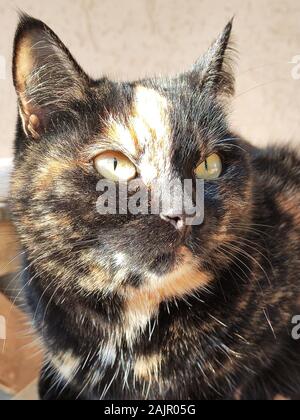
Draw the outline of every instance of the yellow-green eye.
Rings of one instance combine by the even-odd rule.
[[[197,177],[198,178],[206,180],[212,180],[217,179],[221,176],[222,172],[222,162],[220,157],[216,154],[213,154],[210,156],[202,163],[197,167],[195,173]]]
[[[94,164],[97,171],[101,176],[112,181],[116,182],[120,181],[123,182],[131,180],[135,178],[137,174],[136,166],[125,156],[122,153],[110,151],[112,152],[106,152],[99,155],[94,159]]]

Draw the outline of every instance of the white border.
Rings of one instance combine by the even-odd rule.
[[[8,196],[9,190],[10,177],[13,167],[13,159],[11,158],[8,158],[4,159],[0,159],[0,206],[6,201]]]

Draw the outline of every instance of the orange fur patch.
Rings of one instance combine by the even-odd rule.
[[[76,166],[76,162],[68,162],[64,160],[54,159],[50,159],[45,161],[45,163],[40,166],[34,180],[34,183],[36,186],[37,191],[45,192],[54,181],[56,179],[60,177],[64,172],[73,168]]]
[[[189,250],[182,248],[181,253],[182,262],[178,268],[167,275],[158,277],[154,275],[149,275],[144,286],[137,290],[133,288],[126,288],[124,299],[126,303],[124,328],[127,339],[130,343],[134,339],[136,332],[143,329],[151,318],[157,313],[161,302],[174,298],[179,298],[188,295],[198,289],[207,285],[213,279],[209,273],[198,271],[197,264]]]

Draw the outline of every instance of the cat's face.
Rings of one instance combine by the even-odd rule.
[[[173,79],[154,79],[128,83],[116,83],[104,78],[95,82],[85,75],[55,35],[42,23],[29,18],[23,18],[15,41],[14,72],[15,85],[19,96],[20,118],[17,141],[16,168],[12,184],[12,196],[13,212],[22,242],[31,260],[42,273],[51,273],[64,287],[106,292],[115,291],[127,286],[137,288],[179,273],[187,278],[199,272],[199,285],[209,279],[209,275],[202,279],[201,273],[212,271],[224,256],[227,246],[238,240],[251,215],[251,178],[248,159],[242,145],[228,129],[223,105],[225,97],[233,92],[233,80],[225,61],[231,28],[230,24],[201,61],[190,71]],[[185,214],[172,213],[172,208],[165,214],[118,214],[102,214],[96,209],[100,193],[97,185],[100,180],[108,179],[118,185],[135,178],[146,191],[151,192],[155,185],[164,185],[165,181],[192,179],[194,184],[199,175],[205,179],[204,196],[204,220],[202,224],[187,226]],[[197,280],[192,280],[193,287],[197,287]],[[146,204],[151,207],[151,195]]]

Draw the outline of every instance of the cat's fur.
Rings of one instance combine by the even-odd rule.
[[[40,384],[41,399],[273,399],[278,393],[293,399],[300,393],[300,343],[291,338],[292,317],[300,312],[299,298],[300,248],[300,160],[295,151],[284,149],[256,150],[229,130],[226,117],[226,106],[234,90],[234,79],[230,64],[230,44],[231,22],[205,55],[191,70],[172,79],[156,78],[129,83],[118,83],[105,78],[94,81],[84,73],[58,38],[45,24],[27,16],[22,16],[15,40],[13,71],[20,112],[17,128],[15,167],[12,184],[11,205],[14,219],[25,253],[23,284],[34,324],[45,344],[46,356]],[[169,224],[156,215],[100,216],[96,211],[97,192],[96,185],[100,178],[93,165],[90,155],[113,149],[121,150],[135,160],[141,177],[151,189],[150,170],[159,178],[193,178],[196,165],[215,151],[220,154],[225,168],[219,180],[205,183],[205,221],[186,235],[181,235]],[[135,120],[145,123],[150,138],[140,138]]]

